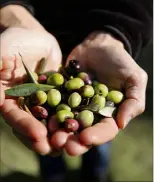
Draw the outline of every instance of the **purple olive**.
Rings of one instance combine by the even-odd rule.
[[[84,72],[81,72],[76,76],[82,79],[85,83],[87,85],[91,85],[92,83],[92,82],[89,75],[88,74]]]
[[[35,106],[31,108],[32,115],[33,114],[36,118],[40,118],[45,119],[48,117],[48,113],[46,109],[44,107],[40,106]]]
[[[46,83],[47,79],[47,76],[44,74],[40,75],[38,78],[38,82],[41,83]]]
[[[68,132],[74,132],[78,130],[79,128],[79,124],[77,120],[73,119],[67,119],[65,122],[65,130]]]

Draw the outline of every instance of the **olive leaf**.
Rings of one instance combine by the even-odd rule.
[[[43,74],[43,73],[45,69],[46,63],[47,65],[47,60],[44,58],[43,57],[40,61],[40,64],[39,62],[37,73],[39,74]]]
[[[55,88],[55,87],[51,85],[41,84],[30,83],[26,83],[24,84],[20,84],[22,85],[15,86],[9,89],[5,90],[5,94],[11,96],[19,97],[22,96],[28,96],[37,92],[38,90],[47,91],[51,89]]]
[[[79,109],[82,110],[89,110],[93,112],[98,112],[100,108],[99,104],[88,104],[90,105],[80,106]]]
[[[99,114],[106,117],[113,117],[114,113],[115,113],[116,107],[111,107],[107,106],[109,107],[105,107],[99,110],[98,113]]]
[[[25,63],[21,54],[19,52],[19,54],[21,58],[21,60],[25,69],[27,74],[32,82],[33,83],[37,84],[38,83],[30,69],[29,69],[27,64]]]

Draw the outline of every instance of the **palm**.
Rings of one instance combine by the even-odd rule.
[[[46,66],[45,71],[53,70],[57,70],[61,61],[61,52],[57,42],[52,35],[51,35],[46,32],[37,32],[35,31],[18,28],[13,28],[4,32],[1,36],[1,52],[2,62],[1,79],[3,84],[6,88],[14,85],[21,81],[22,81],[22,77],[25,73],[25,71],[20,59],[19,53],[22,55],[24,60],[30,68],[34,71],[39,61],[43,57],[44,57],[48,60]]]

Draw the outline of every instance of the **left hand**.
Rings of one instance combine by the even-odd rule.
[[[89,71],[93,74],[95,74],[99,81],[114,89],[119,89],[123,88],[125,91],[125,95],[126,99],[121,105],[119,109],[118,113],[116,117],[116,121],[112,118],[103,119],[98,123],[93,126],[83,130],[78,137],[74,136],[69,136],[65,144],[65,148],[68,153],[72,155],[79,155],[84,153],[89,150],[88,146],[93,145],[101,145],[113,139],[118,133],[120,128],[125,128],[129,121],[135,117],[143,112],[145,107],[145,94],[147,82],[147,75],[145,71],[139,67],[129,54],[125,51],[123,44],[110,35],[106,33],[98,32],[94,32],[87,37],[82,43],[75,47],[68,57],[67,62],[68,65],[69,60],[75,59],[80,61],[81,66],[85,71]],[[54,138],[56,141],[56,135]]]

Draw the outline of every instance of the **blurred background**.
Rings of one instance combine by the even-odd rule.
[[[116,181],[126,181],[133,182],[137,181],[142,182],[153,182],[153,47],[152,42],[143,53],[140,57],[138,62],[143,69],[148,73],[149,79],[147,89],[146,111],[140,116],[133,120],[124,131],[121,131],[118,135],[112,142],[111,154],[110,159],[110,173],[113,182]],[[40,173],[40,169],[39,162],[36,155],[21,144],[13,135],[9,126],[6,125],[2,118],[0,118],[0,171],[1,181],[8,182],[41,182]],[[67,182],[73,182],[77,181],[78,177],[78,171],[80,171],[80,167],[82,162],[80,157],[72,157],[64,155],[65,164],[67,168],[68,174],[68,178]]]

